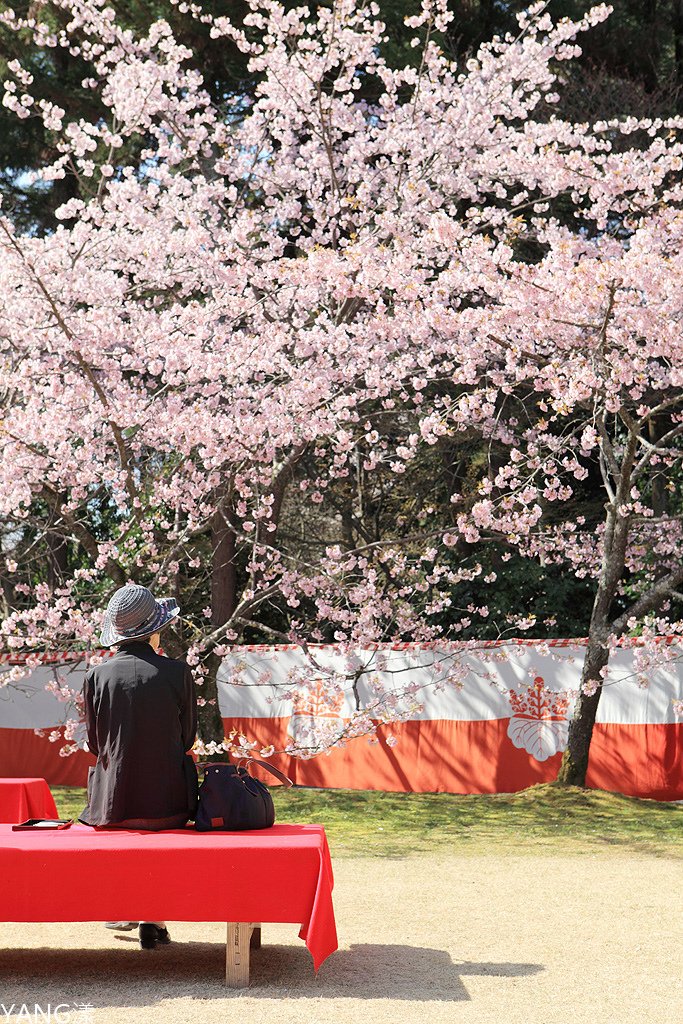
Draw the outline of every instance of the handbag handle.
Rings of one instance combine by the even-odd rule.
[[[268,763],[268,762],[251,757],[245,759],[247,765],[250,763],[255,763],[272,774],[276,778],[284,785],[288,788],[292,787],[294,784],[283,772]]]
[[[251,757],[239,760],[238,769],[244,761],[247,765],[250,763],[255,763],[270,773],[282,783],[287,788],[291,787],[295,784],[282,772],[267,762]],[[196,767],[204,769],[211,767],[224,767],[230,763],[222,762],[198,762]]]

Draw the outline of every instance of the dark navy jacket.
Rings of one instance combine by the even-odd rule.
[[[86,673],[83,689],[88,745],[98,762],[88,772],[88,804],[78,820],[91,825],[113,824],[130,819],[163,819],[187,812],[187,818],[195,817],[197,777],[194,763],[186,752],[195,742],[197,723],[196,691],[191,671],[186,663],[159,655],[147,641],[128,641],[112,657]]]

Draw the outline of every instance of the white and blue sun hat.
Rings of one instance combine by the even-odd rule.
[[[175,599],[171,598],[156,599],[148,588],[135,584],[129,584],[118,589],[111,598],[106,610],[100,637],[101,646],[109,647],[117,643],[149,635],[159,630],[179,614],[180,609]]]

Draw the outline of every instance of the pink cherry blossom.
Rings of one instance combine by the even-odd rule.
[[[453,550],[494,537],[530,556],[599,580],[615,527],[625,532],[615,597],[632,602],[637,623],[659,613],[677,584],[681,521],[651,507],[651,482],[680,464],[683,411],[683,118],[577,124],[547,114],[561,88],[557,67],[579,54],[579,36],[609,16],[608,6],[554,25],[538,2],[520,16],[520,34],[484,44],[473,58],[459,67],[430,38],[452,19],[444,0],[425,0],[409,17],[423,56],[419,67],[390,68],[382,55],[378,5],[338,0],[328,9],[252,1],[242,27],[188,2],[176,6],[246,54],[260,79],[254,97],[217,110],[206,90],[194,55],[161,19],[143,37],[127,30],[103,0],[55,0],[67,27],[0,12],[6,27],[32,32],[37,45],[62,47],[88,64],[87,83],[105,114],[92,122],[34,95],[31,75],[19,61],[9,64],[3,103],[20,118],[37,117],[59,137],[59,158],[36,171],[37,179],[80,178],[83,194],[59,209],[60,226],[49,236],[18,235],[8,216],[0,217],[1,381],[5,403],[0,435],[0,513],[19,535],[34,525],[39,503],[50,522],[84,554],[84,568],[59,585],[17,584],[23,602],[0,623],[5,646],[96,648],[104,596],[129,579],[170,591],[205,609],[190,622],[188,659],[201,682],[211,655],[242,639],[272,601],[291,609],[289,633],[276,639],[303,644],[324,630],[349,651],[387,639],[445,637],[439,616],[448,607],[453,638],[488,614],[488,607],[458,608],[458,587],[483,573]],[[482,468],[471,492],[454,494],[447,511],[373,542],[347,542],[334,527],[334,485],[363,476],[400,481],[432,448],[475,435],[496,458]],[[210,600],[212,567],[201,554],[218,516],[231,536],[238,565],[245,568],[230,613],[217,623]],[[598,466],[611,512],[605,524],[579,522],[574,511],[578,484]],[[320,525],[324,536],[314,559],[282,533],[282,521]],[[375,730],[379,703],[360,711],[345,738]],[[377,78],[378,96],[372,103],[356,98],[359,75]],[[559,223],[554,213],[558,197],[570,197],[577,222]],[[516,245],[532,241],[539,254],[535,262],[522,262]],[[340,738],[298,736],[309,752]],[[675,581],[654,605],[647,597],[662,579]],[[13,550],[6,550],[8,572],[22,566]],[[522,611],[516,629],[531,628]]]

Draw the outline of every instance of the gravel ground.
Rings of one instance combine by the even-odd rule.
[[[605,852],[581,856],[435,855],[395,859],[346,859],[335,862],[335,902],[340,948],[314,977],[311,960],[293,925],[264,925],[263,948],[252,954],[251,989],[238,993],[223,988],[225,926],[217,923],[169,923],[173,944],[150,952],[139,950],[135,933],[115,935],[98,924],[0,924],[0,1021],[38,1020],[33,1007],[63,1004],[58,1024],[190,1024],[246,1022],[250,1024],[353,1024],[365,1020],[382,1024],[642,1024],[680,1024],[683,1020],[683,931],[680,898],[683,863],[679,858]],[[77,1004],[91,1004],[93,1010],[76,1009]]]

